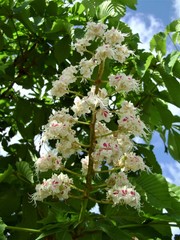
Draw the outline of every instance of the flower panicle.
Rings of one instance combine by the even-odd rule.
[[[102,191],[106,191],[107,200],[115,206],[119,204],[125,204],[140,210],[140,196],[128,179],[128,172],[149,171],[149,167],[144,162],[142,157],[135,154],[133,151],[134,144],[132,140],[132,136],[145,137],[147,130],[145,124],[141,121],[139,111],[132,103],[126,100],[122,101],[119,108],[116,105],[113,111],[111,107],[112,101],[110,98],[112,91],[114,96],[122,94],[125,98],[130,91],[138,92],[140,83],[131,76],[121,72],[114,74],[110,73],[105,81],[102,80],[106,60],[115,61],[123,64],[133,51],[128,49],[125,43],[127,35],[118,30],[113,27],[110,30],[106,24],[89,22],[85,28],[85,33],[83,38],[77,39],[74,45],[74,49],[80,54],[82,58],[76,66],[71,65],[64,69],[58,80],[54,81],[51,91],[51,94],[57,98],[61,98],[68,94],[74,97],[72,105],[68,108],[62,108],[61,110],[53,112],[44,128],[42,139],[46,142],[51,140],[55,141],[54,147],[55,149],[42,156],[35,161],[35,167],[37,173],[52,171],[52,177],[48,179],[43,179],[42,183],[36,185],[36,191],[32,196],[33,202],[42,201],[46,198],[51,196],[60,200],[68,199],[71,195],[70,193],[73,183],[73,179],[76,175],[71,174],[71,170],[65,172],[72,175],[72,178],[62,172],[69,158],[76,154],[80,159],[81,168],[78,174],[80,180],[88,182],[83,194],[90,197],[91,186],[91,182],[95,183],[94,176],[98,173],[100,177],[104,167],[105,167],[109,173]],[[86,93],[75,96],[73,89],[71,87],[82,82],[87,83],[87,80],[91,80],[86,88]],[[90,47],[95,41],[97,46],[93,51]],[[97,78],[93,81],[95,73],[97,73]],[[88,122],[89,129],[84,125]],[[111,130],[111,125],[116,127]],[[71,163],[72,168],[75,163]],[[83,139],[86,139],[85,145]],[[87,138],[90,142],[87,144]],[[73,189],[77,189],[74,185]],[[81,77],[81,82],[78,81]],[[113,169],[117,171],[110,171]],[[92,176],[87,175],[92,174]]]

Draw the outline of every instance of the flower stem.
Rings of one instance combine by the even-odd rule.
[[[73,175],[76,175],[78,177],[82,177],[82,175],[68,169],[64,167],[63,166],[62,171],[69,173]]]
[[[95,133],[96,115],[96,111],[95,109],[92,113],[92,116],[91,121],[89,126],[90,128],[90,138],[89,140],[90,144],[88,154],[89,158],[88,173],[87,171],[86,182],[86,188],[84,192],[84,201],[82,201],[81,209],[80,211],[79,218],[79,222],[81,222],[85,216],[85,214],[88,202],[88,199],[90,199],[89,195],[92,189],[92,179],[94,174],[93,165],[93,160],[92,153],[94,152],[95,144],[95,140],[96,138]],[[98,94],[99,88],[102,80],[102,76],[104,71],[104,60],[99,66],[97,77],[97,78],[95,81],[95,90],[94,94]]]
[[[6,229],[18,231],[22,231],[35,233],[39,233],[42,231],[39,229],[35,229],[25,228],[13,226],[6,226]]]

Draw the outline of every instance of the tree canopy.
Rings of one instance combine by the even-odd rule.
[[[173,115],[168,107],[169,103],[180,108],[180,70],[180,53],[178,49],[180,42],[180,20],[173,21],[162,32],[155,34],[150,43],[151,53],[137,47],[141,36],[134,34],[128,25],[120,20],[126,13],[127,7],[136,10],[137,0],[113,0],[101,1],[83,0],[79,2],[64,0],[17,0],[0,0],[0,126],[1,130],[0,137],[2,147],[5,152],[0,154],[0,239],[17,239],[30,240],[49,239],[66,240],[77,239],[81,240],[120,239],[172,239],[171,226],[180,227],[180,190],[178,186],[170,183],[163,177],[161,168],[153,152],[153,147],[150,143],[154,131],[159,132],[164,144],[164,150],[172,156],[176,161],[180,162],[180,116]],[[88,94],[93,84],[94,78],[96,90],[93,94],[98,95],[101,88],[106,90],[110,102],[109,111],[113,111],[110,120],[105,123],[106,127],[110,130],[107,134],[117,134],[119,121],[117,112],[125,100],[133,104],[146,128],[146,134],[139,135],[145,143],[137,143],[134,138],[134,133],[125,132],[133,144],[133,152],[143,160],[149,171],[138,171],[127,170],[128,178],[141,197],[141,206],[139,211],[130,205],[119,204],[115,206],[106,202],[105,184],[111,171],[116,174],[117,167],[111,166],[111,162],[101,162],[101,170],[94,169],[90,159],[85,176],[82,175],[81,163],[87,148],[90,157],[95,149],[94,144],[98,144],[97,136],[93,135],[97,113],[102,104],[97,105],[95,110],[88,106],[84,115],[77,114],[78,120],[69,132],[76,131],[76,139],[72,144],[81,144],[81,152],[74,152],[70,155],[63,155],[65,165],[61,170],[53,169],[38,174],[34,164],[41,158],[42,145],[47,150],[55,147],[55,138],[49,139],[49,145],[44,144],[41,140],[47,125],[51,114],[60,111],[64,108],[69,109],[69,115],[73,117],[74,99],[82,98]],[[84,57],[86,61],[101,41],[96,39],[91,46],[86,42],[88,49],[84,56],[74,46],[77,40],[83,38],[86,27],[89,22],[105,24],[110,29],[116,29],[122,33],[125,50],[129,49],[130,53],[122,60],[114,56],[104,61],[101,56],[99,61],[96,53],[93,64],[97,63],[95,70],[89,69],[93,74],[91,80],[83,80],[78,77],[76,82],[71,82],[71,88],[65,90],[67,94],[58,97],[52,96],[52,88],[64,71],[69,74],[69,66],[76,66]],[[52,172],[66,174],[73,179],[72,197],[61,200],[54,198],[48,198],[43,201],[31,202],[37,184],[50,177]],[[120,73],[138,80],[140,90],[123,93],[116,92],[117,86],[106,82],[109,75],[116,76]],[[174,44],[174,50],[168,54],[166,45],[169,40]],[[120,169],[125,169],[125,163],[122,164]],[[73,150],[71,145],[67,152]],[[103,124],[105,119],[99,119]],[[66,142],[61,150],[67,146]],[[106,48],[109,43],[106,39]],[[92,211],[95,206],[98,210]],[[101,59],[103,64],[99,63]]]

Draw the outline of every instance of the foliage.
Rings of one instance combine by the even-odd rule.
[[[103,21],[127,34],[126,43],[130,49],[134,50],[135,55],[128,58],[125,64],[117,64],[111,67],[115,72],[120,71],[132,75],[136,79],[140,80],[142,88],[141,92],[128,95],[129,100],[140,109],[141,117],[150,130],[149,132],[158,131],[164,143],[165,151],[170,153],[175,160],[180,161],[179,116],[174,116],[168,108],[169,103],[180,108],[179,81],[180,76],[179,72],[180,66],[178,46],[180,42],[180,21],[176,20],[169,24],[164,31],[155,35],[151,41],[150,46],[153,53],[138,49],[139,35],[133,35],[130,28],[124,23],[118,20],[125,15],[126,7],[136,10],[137,0],[94,1],[84,0],[80,2],[52,0],[28,0],[24,1],[0,0],[0,72],[1,76],[0,89],[0,140],[5,153],[0,155],[0,239],[21,239],[25,240],[36,239],[78,239],[82,240],[109,239],[134,239],[170,239],[172,234],[170,226],[175,224],[180,225],[179,187],[168,183],[164,178],[160,167],[153,153],[153,146],[148,145],[152,136],[150,132],[144,144],[136,144],[134,150],[144,158],[147,165],[152,168],[153,174],[144,173],[140,175],[131,174],[131,178],[142,198],[143,202],[142,211],[139,213],[130,207],[106,205],[99,201],[99,214],[89,211],[95,204],[89,200],[83,220],[79,221],[79,216],[81,209],[81,201],[77,199],[69,199],[63,202],[45,201],[34,206],[29,200],[29,196],[34,192],[35,185],[39,180],[34,170],[34,160],[40,156],[38,141],[42,133],[42,126],[46,124],[53,109],[57,110],[64,106],[68,107],[72,105],[72,96],[64,97],[59,101],[49,96],[49,91],[52,87],[52,83],[70,63],[75,65],[79,61],[81,56],[73,51],[71,44],[75,37],[82,37],[82,27],[89,21]],[[176,49],[170,53],[167,53],[166,43],[169,36]],[[78,158],[69,160],[69,168],[74,160],[78,168]],[[77,91],[85,91],[85,87],[79,84]],[[79,188],[83,187],[77,176],[76,184]],[[117,98],[114,104],[119,105],[121,100]],[[44,173],[43,177],[49,177],[49,173]],[[102,198],[101,193],[99,193],[99,200]],[[13,140],[18,136],[18,141]]]

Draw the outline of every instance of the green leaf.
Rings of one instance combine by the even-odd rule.
[[[171,112],[168,108],[167,104],[164,103],[164,102],[157,99],[156,98],[156,102],[155,100],[154,103],[161,117],[161,119],[162,125],[163,125],[168,129],[170,129],[172,125],[173,120],[173,116]]]
[[[121,0],[121,2],[123,5],[127,5],[128,7],[134,10],[136,10],[137,0]]]
[[[66,231],[62,233],[62,232],[56,234],[56,240],[72,240],[72,237],[70,233]]]
[[[102,230],[104,232],[109,236],[109,239],[115,240],[119,239],[120,235],[121,237],[121,239],[126,240],[130,240],[131,238],[131,236],[124,231],[120,229],[119,228],[109,224],[101,223],[100,224],[98,228]]]
[[[6,178],[10,176],[12,174],[13,170],[12,166],[10,165],[8,165],[8,169],[6,170],[2,173],[0,173],[0,182],[4,182],[2,181],[6,180]]]
[[[7,225],[3,222],[1,218],[0,219],[0,239],[2,240],[6,240],[7,239],[4,235],[3,233],[6,228]]]
[[[176,61],[175,63],[172,71],[173,71],[173,75],[178,78],[180,78],[180,70],[179,72],[180,66],[180,61]]]
[[[101,19],[105,19],[110,16],[113,17],[118,16],[116,15],[123,16],[125,12],[125,7],[121,4],[116,2],[110,1],[109,0],[107,1],[102,2],[102,4],[98,7],[97,14],[98,18]]]
[[[169,183],[168,184],[170,191],[171,195],[176,198],[177,198],[177,199],[179,202],[180,204],[180,186],[174,185],[176,184]]]
[[[180,136],[179,132],[178,132],[172,128],[171,128],[168,135],[168,148],[170,153],[172,157],[180,162]]]
[[[180,20],[178,19],[179,20],[175,20],[169,24],[166,28],[166,33],[172,32],[176,32],[180,31]]]
[[[180,44],[180,32],[176,32],[174,33],[173,33],[171,37],[172,39],[174,44]]]
[[[4,34],[9,38],[13,38],[13,32],[14,28],[13,30],[11,24],[6,23],[8,24],[4,24],[2,21],[1,26],[1,30],[3,30]]]
[[[159,224],[160,223],[150,225],[153,227],[151,228],[153,228],[162,235],[162,236],[167,238],[168,236],[170,240],[172,236],[172,235],[170,226],[168,222],[167,223]]]
[[[33,107],[30,101],[27,100],[22,98],[23,99],[19,98],[21,99],[18,99],[16,106],[16,108],[14,112],[14,118],[20,121],[24,125],[28,122],[29,122],[32,116],[32,109]],[[18,117],[21,116],[21,118]],[[23,108],[23,112],[22,110]]]
[[[14,186],[13,184],[1,183],[0,186],[0,215],[3,219],[5,221],[11,221],[12,217],[12,214],[16,212],[20,207],[20,193],[19,195],[20,189]]]
[[[70,53],[70,40],[71,40],[69,36],[66,36],[60,40],[54,47],[54,55],[58,62],[59,63],[63,62],[64,60],[65,62],[66,57],[67,59]]]
[[[152,129],[154,130],[157,126],[161,125],[161,117],[159,112],[154,104],[154,100],[152,96],[148,96],[146,100],[146,101],[143,102],[143,120],[145,120],[151,128]]]
[[[56,224],[52,224],[46,225],[44,229],[42,229],[42,233],[34,240],[44,239],[44,237],[56,234],[58,233],[59,234],[62,236],[67,232],[67,226],[65,226],[62,224],[56,223],[58,224],[54,223]],[[65,240],[64,237],[63,240]],[[67,234],[66,236],[68,236]]]
[[[138,144],[138,152],[143,155],[144,159],[146,163],[153,171],[153,172],[162,174],[162,171],[160,166],[157,160],[156,159],[155,155],[154,155],[152,146],[150,147],[146,145],[140,144]]]
[[[22,161],[21,162],[17,162],[16,165],[19,175],[20,174],[26,179],[30,182],[33,183],[34,183],[33,174],[33,173],[30,167],[29,163]]]
[[[51,0],[46,8],[46,14],[48,14],[50,16],[56,16],[57,15],[58,7],[56,2],[52,1]]]
[[[2,33],[0,31],[0,51],[3,49],[4,45],[4,38]]]
[[[154,56],[152,54],[148,56],[146,61],[144,65],[145,67],[144,71],[145,71],[146,73],[147,69],[149,69],[150,64],[151,66],[152,61],[154,58]]]
[[[31,3],[31,7],[32,5],[34,9],[37,14],[37,15],[42,16],[43,16],[46,9],[46,4],[45,0],[33,0]]]
[[[160,33],[154,35],[150,42],[150,50],[152,51],[154,50],[158,52],[159,51],[163,54],[161,55],[165,55],[166,53],[166,37],[165,33],[161,32],[158,32]]]
[[[87,234],[89,233],[85,234],[87,233],[84,233],[84,236],[81,237],[80,240],[104,240],[104,238],[102,238],[102,232],[97,233],[99,232],[94,233],[94,231],[92,235],[92,233]]]
[[[88,11],[88,15],[90,16],[94,16],[96,12],[96,11],[99,6],[103,1],[101,0],[83,0],[82,3],[84,6],[87,13]]]
[[[47,33],[61,33],[65,35],[68,34],[69,36],[71,31],[71,27],[70,23],[69,23],[66,21],[60,19],[56,19],[58,20],[54,22],[52,26],[51,31]]]
[[[168,213],[170,213],[170,216],[175,219],[171,222],[179,222],[180,224],[180,186],[178,186],[174,184],[168,183],[170,195],[171,195],[171,200],[173,208],[172,209],[168,209]]]
[[[169,59],[168,66],[171,68],[169,69],[173,69],[173,68],[175,64],[178,60],[180,56],[180,52],[178,51],[173,51],[170,55],[170,61]]]
[[[147,198],[150,204],[151,204],[155,207],[163,209],[164,208],[169,207],[169,208],[171,207],[170,196],[168,190],[168,186],[166,181],[164,177],[160,174],[155,174],[147,173],[143,172],[137,179],[136,182],[144,191],[147,195]]]
[[[180,84],[176,78],[166,72],[163,68],[159,66],[158,69],[158,70],[160,73],[167,89],[169,94],[170,100],[171,98],[171,103],[177,106],[178,107],[180,107],[180,93],[179,95],[180,88]]]
[[[25,1],[24,6],[22,5],[21,7],[14,9],[14,14],[15,12],[14,17],[16,17],[30,32],[34,33],[36,32],[36,28],[35,30],[33,23],[29,20],[30,15],[29,10],[30,9],[26,9],[26,4],[27,4]]]

